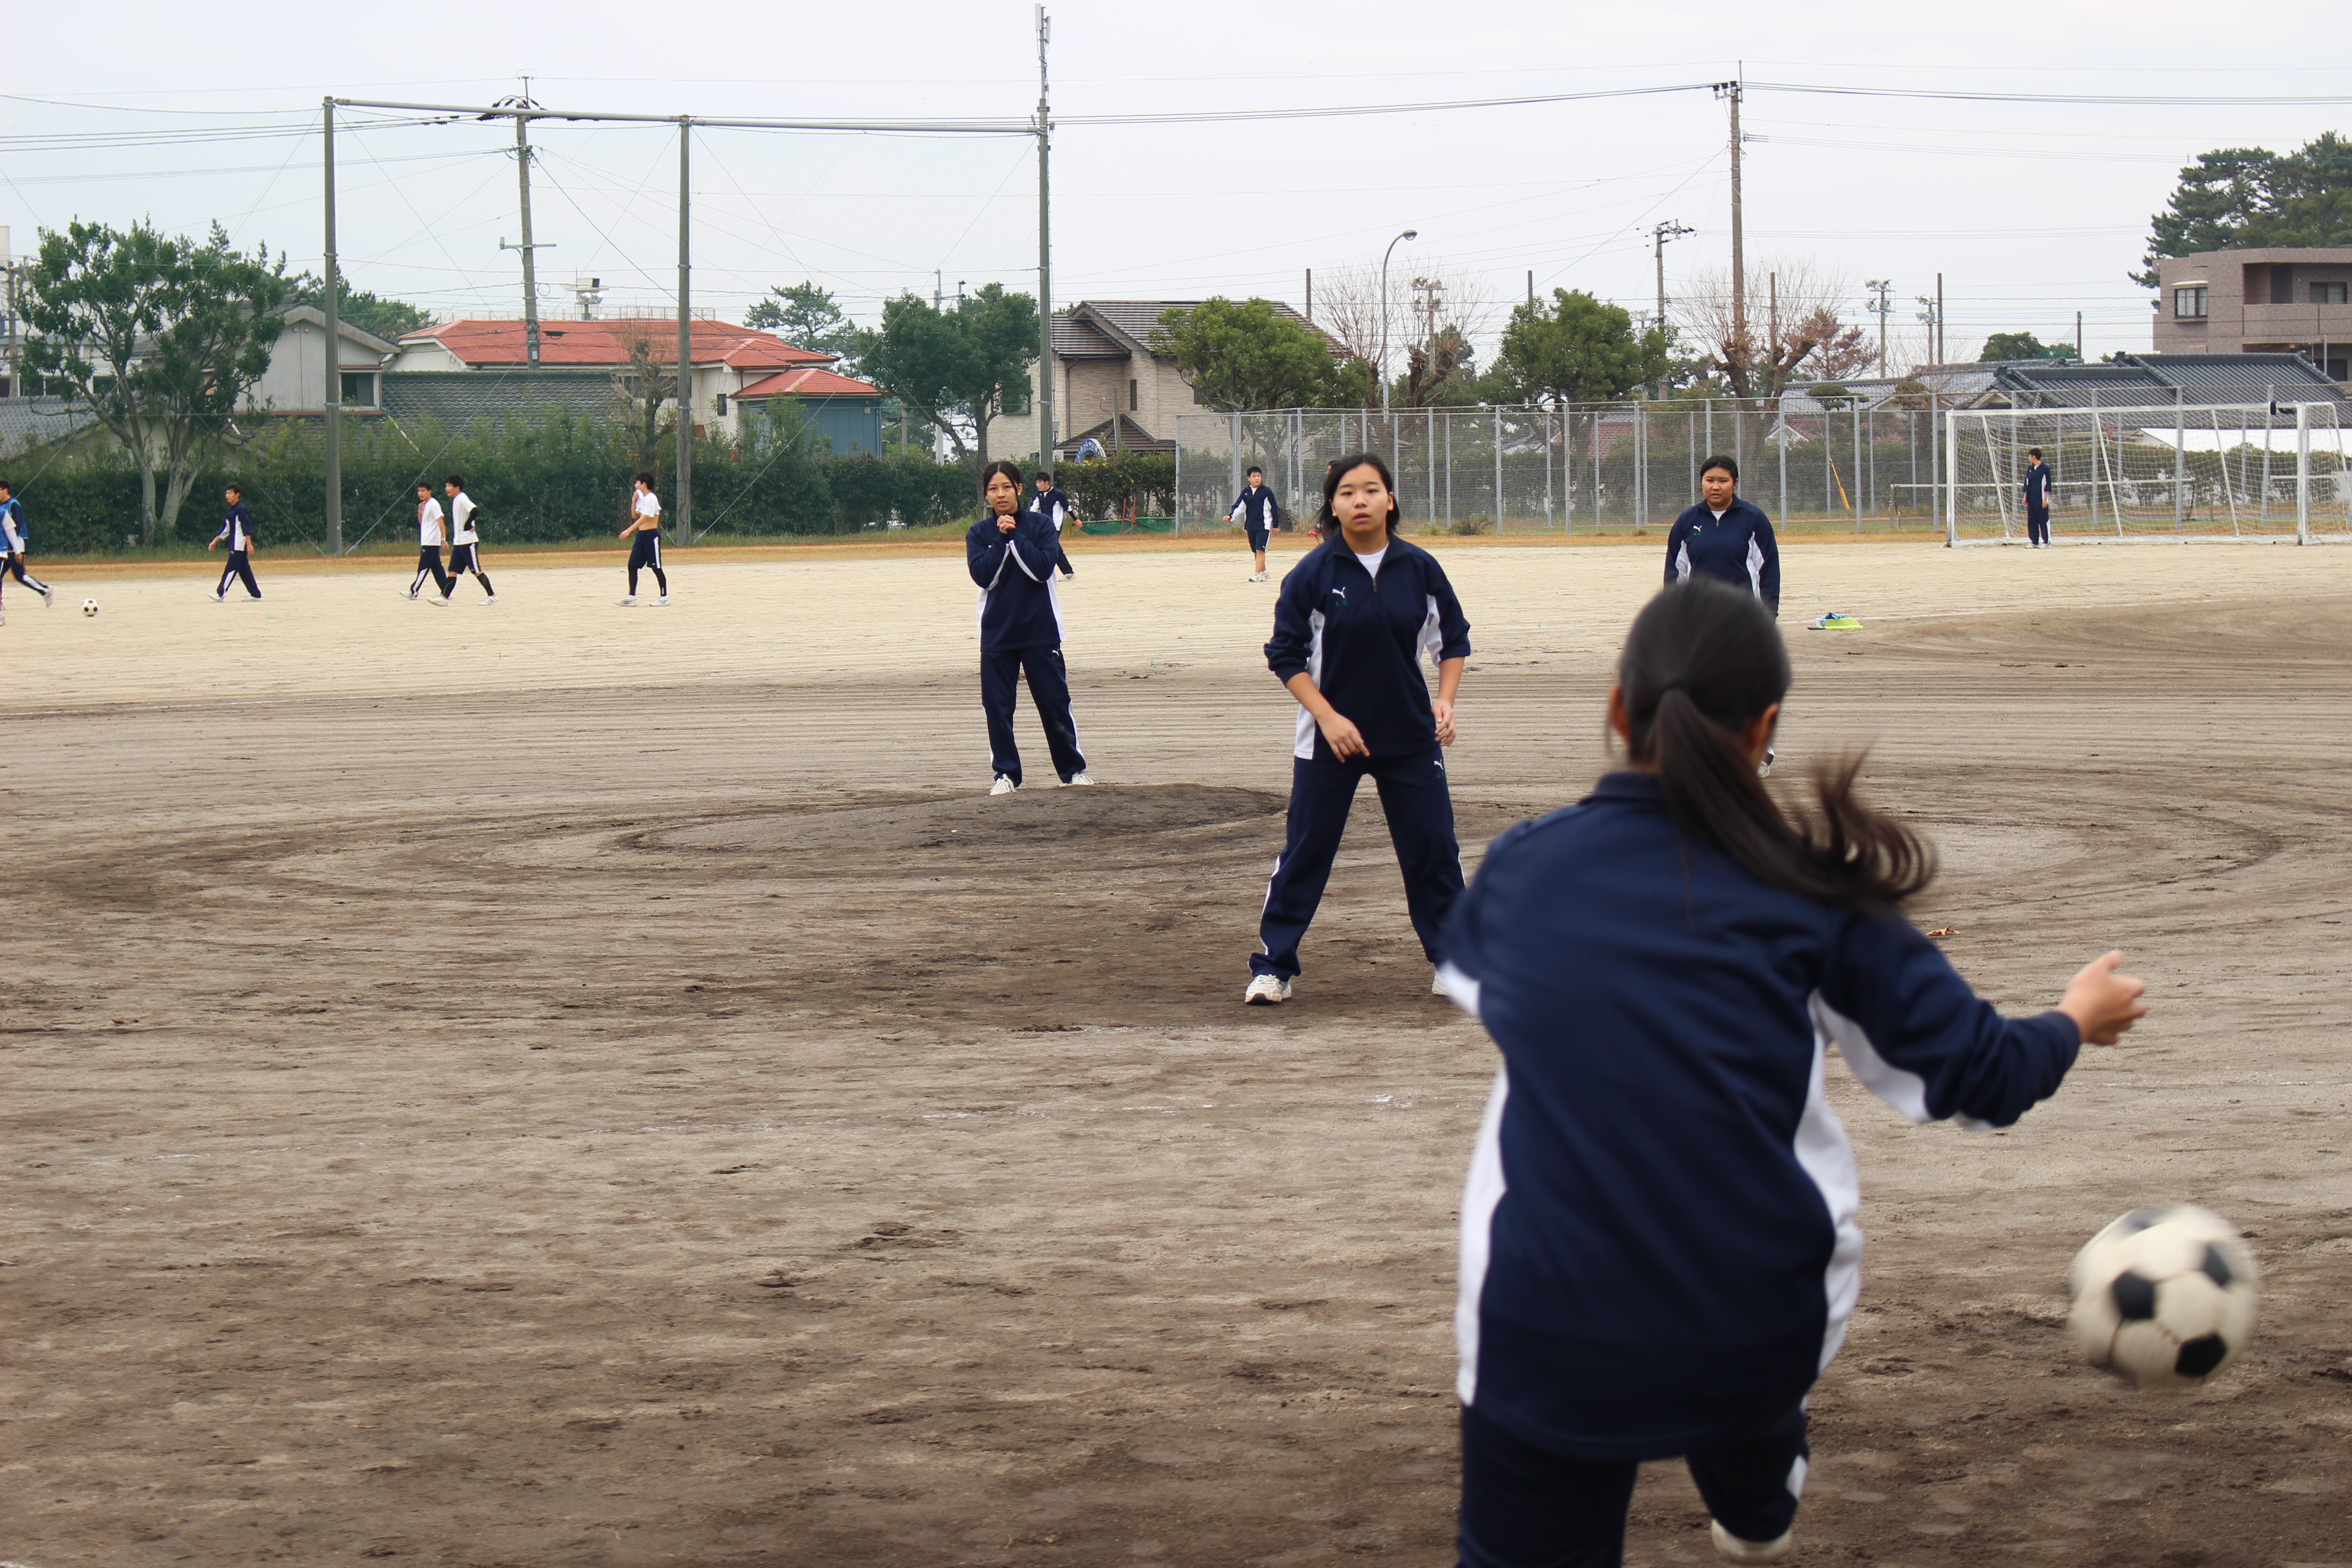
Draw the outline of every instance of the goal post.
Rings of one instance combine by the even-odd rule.
[[[2038,448],[2052,475],[2051,534],[2053,542],[2252,540],[2352,542],[2352,444],[2347,444],[2346,405],[2334,401],[2263,405],[2155,405],[2135,407],[1958,409],[1947,415],[1947,469],[1940,504],[1948,544],[2023,542],[2023,484],[2031,452]]]

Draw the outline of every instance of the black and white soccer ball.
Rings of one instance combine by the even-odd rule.
[[[80,610],[85,616],[93,616],[98,614],[100,608],[99,602],[93,597],[87,597],[81,602]]]
[[[2214,1212],[2191,1205],[2167,1205],[2134,1210],[2105,1226],[2079,1251],[2072,1266],[2070,1325],[2085,1356],[2144,1389],[2188,1390],[2205,1384],[2239,1354],[2252,1337],[2258,1314],[2259,1278],[2255,1261],[2233,1226]]]

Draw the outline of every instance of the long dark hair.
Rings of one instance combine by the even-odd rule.
[[[1339,533],[1340,526],[1333,510],[1333,503],[1337,489],[1345,475],[1359,467],[1369,466],[1376,469],[1391,498],[1391,507],[1386,524],[1391,536],[1402,520],[1401,500],[1397,495],[1395,484],[1387,462],[1378,454],[1367,451],[1342,457],[1332,461],[1327,468],[1322,488],[1322,501],[1313,524],[1325,540]]]
[[[1856,907],[1891,908],[1927,888],[1936,871],[1934,853],[1910,828],[1863,804],[1853,790],[1864,755],[1854,752],[1814,770],[1810,783],[1818,810],[1789,816],[1765,785],[1738,740],[1743,730],[1785,696],[1790,680],[1788,655],[1774,620],[1753,595],[1727,584],[1696,576],[1670,585],[1655,595],[1636,617],[1621,655],[1618,676],[1633,761],[1654,767],[1668,810],[1683,833],[1716,847],[1762,880],[1804,896]]]

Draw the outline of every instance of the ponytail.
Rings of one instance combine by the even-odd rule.
[[[1855,907],[1892,908],[1927,888],[1936,872],[1933,852],[1911,829],[1864,804],[1853,788],[1864,758],[1857,752],[1814,770],[1811,781],[1815,810],[1790,816],[1762,782],[1742,744],[1742,733],[1785,696],[1790,679],[1787,654],[1773,619],[1752,595],[1714,580],[1691,578],[1668,586],[1638,615],[1620,658],[1619,684],[1633,760],[1654,769],[1665,805],[1680,831],[1713,847],[1768,884],[1812,899]]]

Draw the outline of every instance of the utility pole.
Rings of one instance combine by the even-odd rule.
[[[1410,287],[1422,296],[1421,312],[1424,318],[1424,370],[1428,372],[1434,364],[1434,324],[1444,286],[1441,280],[1424,278],[1414,278]]]
[[[1663,245],[1672,239],[1695,233],[1693,229],[1675,220],[1667,220],[1655,225],[1653,231],[1656,289],[1656,325],[1662,331],[1665,327],[1667,303],[1663,266]],[[1660,395],[1660,384],[1654,380],[1650,393],[1654,399]]]
[[[1887,375],[1887,320],[1891,306],[1889,296],[1891,280],[1877,279],[1865,281],[1865,289],[1877,294],[1875,300],[1867,303],[1865,308],[1877,315],[1880,321],[1878,363],[1878,375],[1883,378]]]
[[[1055,402],[1053,389],[1055,363],[1052,347],[1052,313],[1050,225],[1049,138],[1050,131],[1047,64],[1050,20],[1042,3],[1034,10],[1041,90],[1036,113],[1039,227],[1039,358],[1037,370],[1040,465],[1049,463],[1055,441]]]
[[[541,344],[535,281],[535,249],[541,247],[533,243],[530,171],[530,150],[527,138],[528,115],[520,113],[514,115],[520,202],[520,243],[510,247],[500,238],[499,249],[518,249],[521,256],[524,294],[524,330],[527,367],[534,371],[541,367]],[[529,78],[525,78],[525,94],[500,101],[502,106],[528,109],[537,107],[528,97]]]
[[[1743,139],[1740,127],[1740,107],[1743,90],[1744,62],[1739,79],[1715,85],[1715,95],[1728,101],[1731,241],[1732,334],[1737,352],[1747,353],[1744,261],[1744,219],[1742,197],[1742,163]]]
[[[2075,359],[2078,363],[2085,363],[2084,346],[2084,313],[2078,310],[2076,313],[2076,329]]]
[[[337,253],[333,98],[328,96],[323,106],[324,225],[323,314],[325,332],[324,408],[325,550],[331,556],[343,552],[341,479],[339,273]]]
[[[1940,271],[1937,273],[1936,294],[1935,326],[1936,359],[1939,367],[1948,363],[1948,352],[1943,275]]]
[[[677,347],[676,374],[677,426],[674,502],[676,536],[683,542],[691,544],[690,505],[690,479],[693,431],[693,399],[691,351],[689,214],[690,173],[689,163],[691,120],[682,114],[678,119],[679,143],[678,223]]]
[[[1305,320],[1311,324],[1313,318],[1313,279],[1311,267],[1305,269]]]

